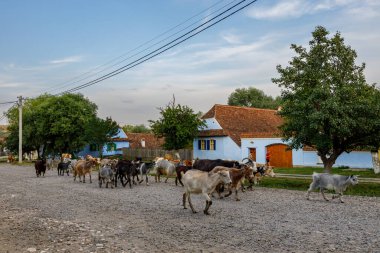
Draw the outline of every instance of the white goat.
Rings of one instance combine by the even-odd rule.
[[[186,198],[187,198],[191,209],[193,213],[197,213],[196,212],[191,202],[190,193],[198,194],[202,194],[206,199],[206,206],[204,210],[204,214],[209,215],[208,210],[212,203],[211,199],[209,195],[214,191],[216,186],[221,183],[227,184],[232,182],[228,171],[219,171],[215,173],[211,172],[205,172],[197,170],[190,170],[182,175],[185,192],[183,195],[183,205],[186,210]]]
[[[333,199],[338,197],[341,203],[345,203],[342,199],[343,193],[347,188],[349,186],[358,184],[358,177],[353,175],[349,176],[338,175],[334,175],[326,173],[316,173],[314,172],[312,176],[313,180],[307,192],[307,198],[309,201],[310,192],[314,190],[319,188],[321,193],[323,197],[326,201],[330,201],[326,197],[324,193],[325,188],[326,189],[336,191],[334,192],[339,194],[337,195],[339,196],[333,195]]]
[[[155,162],[154,169],[156,172],[155,176],[155,180],[156,182],[160,182],[160,176],[162,175],[166,175],[166,178],[165,183],[166,183],[170,175],[173,175],[175,172],[175,165],[174,163],[163,158],[157,158]]]

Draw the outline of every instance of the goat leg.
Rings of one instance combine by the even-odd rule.
[[[193,213],[197,213],[197,210],[196,212],[192,204],[190,196],[190,193],[187,193],[188,200],[190,208],[191,208]]]
[[[236,201],[240,201],[240,200],[238,196],[238,188],[235,188],[235,197]]]
[[[187,209],[186,204],[186,200],[187,196],[186,191],[183,195],[183,205],[184,209]]]
[[[343,194],[340,192],[339,191],[338,195],[334,195],[333,194],[332,199],[339,198],[340,202],[343,203],[345,202],[342,200],[342,198]]]
[[[230,187],[228,194],[224,195],[224,197],[227,197],[231,195],[232,193],[232,189]]]
[[[329,201],[329,199],[325,196],[324,191],[321,187],[320,191],[323,197],[326,201]]]
[[[204,214],[209,215],[211,214],[208,212],[209,207],[212,205],[212,201],[210,200],[206,200],[206,207],[204,211]]]

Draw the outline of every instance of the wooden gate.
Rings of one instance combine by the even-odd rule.
[[[249,153],[250,159],[252,159],[254,161],[256,161],[256,148],[249,148],[249,151],[250,155]]]
[[[281,167],[290,168],[293,166],[292,163],[292,151],[289,146],[288,146],[284,144],[274,144],[266,146],[266,150],[270,152],[270,165],[276,167]]]

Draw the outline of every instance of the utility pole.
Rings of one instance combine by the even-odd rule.
[[[19,116],[19,156],[19,163],[22,163],[22,96],[19,96],[18,99]]]

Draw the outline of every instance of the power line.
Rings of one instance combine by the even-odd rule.
[[[10,104],[18,102],[16,101],[10,101],[8,102],[0,102],[0,105]]]
[[[109,73],[91,81],[73,88],[57,94],[57,95],[72,92],[88,87],[105,80],[121,73],[143,63],[152,58],[182,43],[209,28],[240,11],[243,9],[256,2],[258,0],[254,0],[243,6],[223,17],[211,24],[206,27],[202,28],[201,27],[209,23],[215,19],[219,17],[245,2],[247,0],[243,0],[236,4],[207,21],[186,33],[178,37],[170,42],[146,55],[128,64]],[[181,40],[179,39],[189,35],[189,36]],[[195,32],[194,34],[190,35],[191,32]],[[174,44],[178,40],[180,41]],[[194,31],[199,30],[197,32]],[[171,44],[174,45],[169,46]]]
[[[6,111],[8,111],[15,106],[17,106],[17,102],[19,101],[14,101],[12,106],[10,106],[7,110],[3,110],[2,115],[1,117],[0,115],[0,121],[4,119],[5,117],[6,119],[7,114],[6,116]]]
[[[206,12],[225,1],[226,0],[222,0],[212,5],[206,9],[196,14],[177,25],[162,33],[150,40],[131,50],[126,53],[119,56],[109,61],[104,64],[98,66],[91,70],[62,83],[57,87],[53,87],[45,91],[46,92],[50,91],[51,92],[59,89],[64,88],[84,80],[94,76],[130,59],[133,57],[138,55],[147,50],[172,37],[194,25],[202,20],[202,19],[192,23],[184,28],[157,42],[150,46],[120,61],[119,61],[112,65],[107,67],[106,66],[127,55],[137,50],[159,38],[168,33],[185,24],[189,21],[197,17]],[[207,18],[217,12],[230,5],[235,2],[239,0],[233,0],[225,5],[209,14],[203,18]],[[101,71],[94,71],[103,67],[105,67]],[[76,81],[72,83],[67,84],[68,82],[76,80]],[[81,77],[83,78],[75,80]]]

